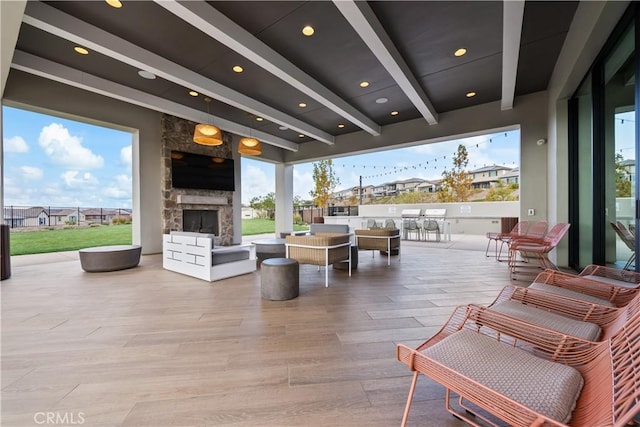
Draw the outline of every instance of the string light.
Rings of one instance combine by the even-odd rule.
[[[372,179],[390,175],[398,174],[412,169],[417,171],[421,169],[428,170],[430,165],[434,165],[432,169],[437,170],[438,168],[437,164],[438,160],[446,160],[448,156],[444,155],[441,157],[435,157],[429,160],[423,160],[416,165],[402,166],[381,166],[383,170],[390,170],[387,172],[380,172],[367,175],[362,175],[362,179]],[[468,152],[472,152],[474,149],[478,149],[493,143],[493,138],[489,138],[489,140],[481,143],[475,143],[475,148],[473,145],[467,146],[464,144],[467,148]],[[352,169],[360,168],[364,170],[367,170],[367,165],[361,165],[351,164]],[[510,167],[507,165],[512,165],[517,168],[516,161],[506,162],[501,164],[501,166]],[[369,165],[369,169],[376,169],[376,165]],[[440,167],[447,171],[447,165],[444,164]],[[350,165],[344,164],[339,165],[344,168],[346,168]],[[473,169],[477,169],[477,165],[473,164]],[[453,153],[452,159],[457,155],[457,153]],[[508,132],[503,135],[508,138]],[[487,167],[486,162],[482,167]],[[498,164],[493,164],[493,166],[498,166]]]

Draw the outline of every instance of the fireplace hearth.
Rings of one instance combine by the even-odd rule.
[[[183,210],[183,231],[192,232],[197,232],[209,234],[213,234],[219,237],[219,229],[218,210]]]

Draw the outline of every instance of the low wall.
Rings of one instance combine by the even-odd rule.
[[[451,233],[456,234],[462,234],[483,235],[487,232],[501,232],[501,218],[506,217],[518,218],[520,210],[519,202],[489,202],[455,203],[414,204],[380,205],[359,205],[359,216],[333,216],[324,218],[325,223],[342,224],[348,224],[352,229],[364,228],[368,219],[373,219],[382,223],[386,219],[394,219],[399,227],[400,225],[402,211],[406,209],[446,209],[446,220],[451,223]]]

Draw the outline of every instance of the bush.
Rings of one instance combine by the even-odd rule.
[[[293,217],[293,220],[294,224],[303,224],[303,220],[301,215],[299,213],[295,213]]]
[[[127,217],[116,217],[112,219],[112,224],[115,225],[131,224],[132,221],[131,218]]]
[[[67,220],[63,223],[66,225],[71,226],[76,225],[76,221],[72,220]]]

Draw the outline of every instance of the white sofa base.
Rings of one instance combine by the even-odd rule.
[[[172,271],[208,281],[215,281],[256,271],[256,257],[255,246],[251,244],[245,244],[237,246],[221,247],[214,247],[214,239],[208,235],[191,233],[184,235],[177,233],[163,235],[163,268]],[[213,253],[232,252],[240,250],[249,250],[249,259],[235,261],[212,265]]]

